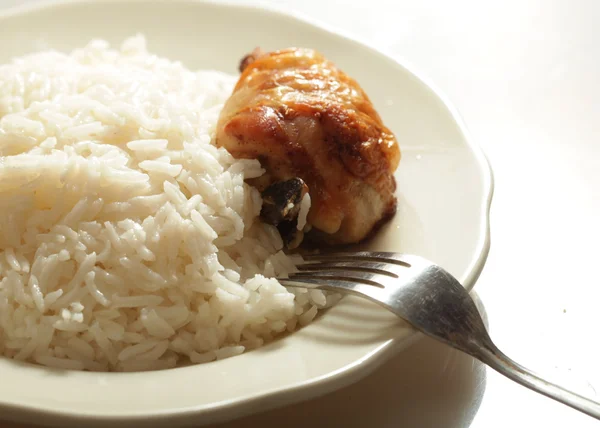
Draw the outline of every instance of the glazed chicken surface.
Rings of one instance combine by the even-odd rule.
[[[273,186],[283,186],[289,194],[289,188],[297,188],[299,192],[307,190],[312,200],[306,223],[311,226],[309,236],[320,242],[339,244],[360,242],[377,225],[394,214],[396,206],[394,173],[400,160],[400,151],[394,135],[382,122],[368,97],[358,83],[317,52],[310,49],[291,48],[267,53],[257,50],[243,59],[240,65],[241,76],[221,113],[217,127],[216,144],[226,148],[234,157],[258,159],[267,173],[250,183],[264,193],[273,193]],[[298,204],[299,194],[292,204],[287,204],[287,209]],[[270,221],[276,224],[282,219]]]

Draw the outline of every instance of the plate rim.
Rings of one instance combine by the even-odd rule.
[[[0,410],[3,417],[25,421],[24,414],[30,421],[35,414],[57,421],[79,422],[83,419],[92,424],[118,423],[127,424],[143,421],[152,425],[162,424],[168,421],[197,419],[193,423],[200,425],[228,420],[252,413],[252,407],[259,405],[262,411],[326,394],[355,382],[368,375],[386,361],[424,336],[413,329],[399,344],[395,339],[389,339],[363,357],[327,374],[292,384],[283,388],[277,388],[235,399],[219,401],[207,405],[161,410],[144,414],[118,415],[102,415],[74,410],[67,412],[56,410],[40,409],[33,406],[21,405],[0,402]],[[401,55],[391,53],[388,49],[373,44],[342,29],[293,9],[288,9],[259,1],[252,4],[242,4],[232,0],[128,0],[128,2],[146,3],[204,4],[219,7],[251,10],[270,14],[282,18],[294,20],[327,33],[331,37],[336,37],[367,49],[386,61],[390,61],[405,70],[431,91],[451,116],[467,146],[473,154],[482,182],[484,193],[478,215],[482,218],[475,254],[466,270],[466,275],[458,279],[469,292],[473,288],[484,267],[491,246],[490,213],[494,190],[494,179],[492,167],[481,146],[474,140],[457,108],[434,82],[413,63]],[[0,11],[0,20],[19,16],[46,9],[74,4],[120,3],[120,0],[38,0],[33,2],[10,7]],[[237,408],[235,415],[226,415],[233,408]],[[276,403],[271,400],[276,394],[278,399]]]

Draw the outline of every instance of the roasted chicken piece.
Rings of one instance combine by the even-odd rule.
[[[267,53],[257,50],[243,59],[240,65],[241,75],[233,92],[222,110],[217,127],[216,144],[224,147],[236,158],[257,158],[266,170],[266,174],[250,183],[262,191],[279,182],[299,178],[307,185],[311,201],[306,224],[312,226],[309,234],[319,241],[332,244],[355,243],[365,238],[374,227],[394,213],[396,205],[394,172],[400,160],[400,151],[394,135],[385,127],[366,94],[356,82],[317,52],[310,49],[291,48]]]

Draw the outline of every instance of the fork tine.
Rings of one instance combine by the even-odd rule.
[[[282,284],[287,287],[291,287],[313,289],[326,289],[335,291],[338,290],[348,290],[353,288],[353,284],[351,282],[331,279],[326,282],[325,281],[310,277],[305,278],[281,278],[277,280]]]
[[[367,262],[363,261],[355,262],[345,262],[310,262],[296,266],[299,271],[315,271],[315,272],[327,270],[347,270],[369,272],[377,274],[384,275],[394,278],[398,278],[398,275],[390,270],[391,265],[381,262]]]
[[[389,280],[389,276],[385,276],[369,272],[332,270],[330,271],[322,270],[324,271],[314,271],[298,272],[290,275],[288,279],[303,278],[312,278],[324,280],[340,280],[359,283],[377,287],[384,288],[384,281]]]
[[[376,293],[379,288],[346,280],[336,279],[331,278],[323,279],[308,277],[302,277],[300,278],[286,278],[278,279],[283,286],[290,287],[298,287],[310,289],[317,289],[338,292],[344,292],[372,299],[376,299]]]
[[[415,257],[402,254],[390,252],[370,252],[363,251],[359,252],[341,252],[307,255],[303,257],[306,261],[328,261],[332,260],[339,261],[368,261],[381,263],[383,262],[408,267],[412,264],[410,260]]]

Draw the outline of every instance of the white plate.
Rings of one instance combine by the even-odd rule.
[[[146,34],[151,51],[182,62],[190,68],[212,68],[234,73],[240,58],[256,46],[271,49],[299,46],[317,48],[360,82],[389,127],[397,134],[403,154],[398,174],[398,212],[369,245],[374,249],[420,254],[444,266],[470,290],[481,270],[489,249],[488,214],[492,191],[491,171],[480,149],[468,139],[465,128],[455,110],[428,84],[405,65],[354,40],[298,18],[266,9],[175,0],[171,1],[71,2],[13,10],[0,17],[3,43],[0,52],[0,63],[35,50],[50,48],[67,51],[85,44],[92,38],[104,38],[116,44],[138,31]],[[135,420],[158,425],[169,422],[201,424],[234,417],[322,394],[357,380],[419,337],[414,331],[379,307],[356,298],[347,298],[308,327],[260,349],[236,357],[207,364],[156,372],[127,374],[53,371],[0,358],[0,417],[38,422],[85,426],[110,422],[126,424]]]

